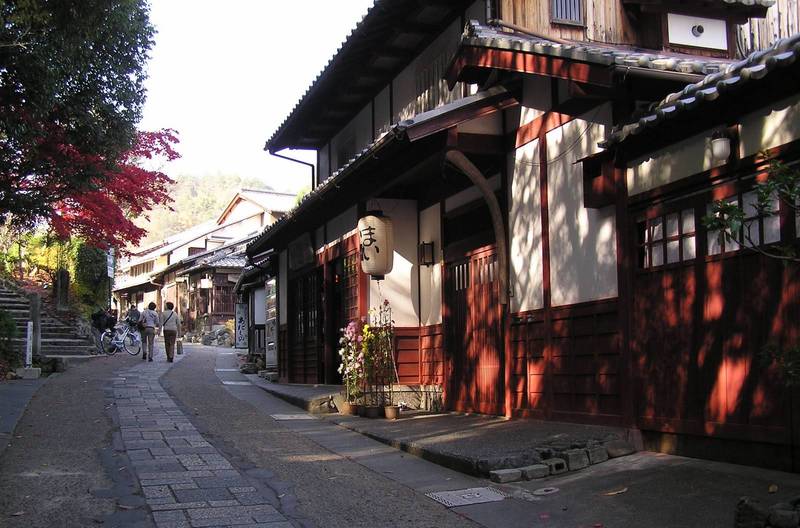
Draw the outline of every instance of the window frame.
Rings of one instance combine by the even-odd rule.
[[[550,10],[550,24],[561,25],[583,28],[586,28],[586,4],[585,0],[550,0],[549,4]],[[576,3],[580,13],[580,21],[567,18],[560,18],[556,16],[557,4],[560,2],[574,2]]]
[[[699,252],[698,238],[701,234],[698,228],[699,222],[694,204],[685,202],[662,211],[653,211],[639,215],[634,223],[635,237],[634,243],[636,263],[636,270],[640,272],[650,272],[659,271],[666,268],[691,265],[697,260]],[[694,256],[686,258],[684,254],[686,240],[694,240]],[[669,262],[669,244],[677,241],[677,260]],[[669,217],[677,216],[677,234],[668,233]],[[660,221],[661,233],[659,238],[654,240],[653,233],[656,223]],[[692,220],[691,231],[685,228],[684,217],[688,212]],[[655,265],[653,255],[660,250],[662,254],[660,263]],[[643,223],[645,227],[644,236],[640,227]]]

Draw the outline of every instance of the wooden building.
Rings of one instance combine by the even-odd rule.
[[[794,39],[738,63],[742,28],[781,6],[769,0],[696,2],[529,0],[518,2],[377,2],[265,146],[272,153],[288,147],[316,149],[318,176],[315,189],[296,207],[247,246],[252,261],[270,261],[278,276],[278,369],[283,382],[337,383],[339,328],[387,299],[393,304],[400,383],[441,387],[447,409],[622,426],[640,430],[654,448],[720,457],[750,456],[749,462],[790,468],[794,448],[787,392],[763,385],[752,355],[796,309],[797,289],[787,286],[772,325],[743,323],[744,312],[734,310],[712,324],[707,314],[746,298],[712,269],[717,261],[731,262],[731,277],[756,264],[766,280],[779,280],[769,264],[744,251],[719,256],[708,253],[699,197],[691,194],[676,211],[659,206],[665,191],[719,172],[719,166],[741,169],[739,161],[711,163],[707,144],[716,127],[765,128],[756,147],[785,149],[800,136],[793,123],[762,116],[748,104],[778,105],[776,112],[794,112],[789,94],[798,94],[797,77],[782,73],[776,85],[752,83],[746,105],[730,100],[727,113],[680,118],[691,123],[696,143],[684,144],[690,130],[670,123],[676,107],[687,108],[738,88],[735,71],[754,80],[775,63],[794,62]],[[394,222],[394,269],[381,281],[371,281],[361,270],[357,219],[377,209]],[[760,402],[758,419],[747,414],[756,407],[727,402],[736,397]],[[737,337],[709,341],[713,334],[729,331],[738,324]],[[669,135],[646,132],[662,122]],[[642,239],[659,225],[665,234]],[[655,353],[654,345],[674,347],[667,353]],[[773,456],[754,460],[758,449]],[[690,270],[705,283],[688,281]],[[798,221],[787,217],[780,226]]]

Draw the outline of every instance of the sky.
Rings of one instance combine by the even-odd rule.
[[[172,128],[179,132],[181,159],[163,168],[168,175],[236,174],[246,178],[258,178],[277,190],[295,191],[310,184],[310,168],[273,157],[263,150],[265,142],[280,125],[373,2],[369,0],[295,0],[287,2],[274,0],[151,0],[151,21],[158,31],[148,67],[147,98],[140,130]],[[313,162],[315,155],[308,151],[286,151],[289,155]]]

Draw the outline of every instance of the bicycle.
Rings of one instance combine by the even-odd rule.
[[[142,343],[141,336],[139,332],[128,324],[123,322],[116,325],[113,330],[107,329],[99,336],[99,350],[108,355],[113,355],[121,349],[131,355],[136,355],[140,352]]]

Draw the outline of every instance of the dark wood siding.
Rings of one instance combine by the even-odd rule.
[[[551,323],[547,326],[544,310],[515,314],[511,329],[511,349],[513,370],[511,377],[512,408],[515,415],[593,423],[619,423],[621,410],[619,378],[621,355],[621,348],[616,299],[551,309]]]

